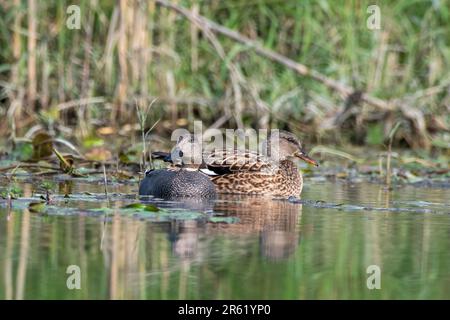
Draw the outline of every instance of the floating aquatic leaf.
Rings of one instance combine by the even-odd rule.
[[[239,222],[239,218],[235,217],[220,217],[214,216],[209,218],[209,221],[215,223],[226,223],[230,224]]]
[[[161,210],[157,207],[151,204],[135,203],[131,203],[133,204],[129,204],[121,208],[124,209],[134,209],[146,211],[155,212],[157,212]]]
[[[37,213],[41,213],[45,211],[46,209],[46,203],[44,202],[31,202],[28,207],[31,213],[32,212]]]
[[[131,203],[133,204],[129,204],[121,208],[124,209],[142,209],[145,205],[146,204],[138,203]]]
[[[157,207],[153,205],[149,204],[150,205],[146,205],[144,209],[146,211],[157,212],[161,210]]]
[[[115,209],[110,208],[106,207],[99,207],[101,208],[97,208],[89,209],[88,212],[98,213],[97,212],[103,213],[108,215],[109,214],[113,213]]]

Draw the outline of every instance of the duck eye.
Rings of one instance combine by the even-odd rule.
[[[184,154],[183,151],[180,150],[179,153],[179,157],[183,157]]]

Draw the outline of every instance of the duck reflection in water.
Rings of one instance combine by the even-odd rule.
[[[235,246],[233,254],[246,254],[251,250],[248,246],[249,242],[257,236],[259,240],[260,254],[269,260],[281,260],[289,258],[296,250],[300,242],[300,229],[299,224],[303,205],[281,200],[273,200],[262,197],[253,196],[221,195],[219,200],[214,204],[214,212],[220,216],[234,218],[232,223],[198,221],[172,222],[169,238],[172,244],[172,251],[175,256],[183,259],[201,261],[214,250],[213,243],[216,236],[225,236],[231,238]]]

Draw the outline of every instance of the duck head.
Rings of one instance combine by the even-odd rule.
[[[197,170],[201,166],[202,162],[202,145],[200,141],[192,134],[187,134],[179,136],[176,146],[172,149],[171,154],[171,159],[174,164],[183,168]]]
[[[306,162],[315,166],[318,166],[318,162],[309,156],[305,150],[304,150],[300,141],[296,136],[289,132],[282,130],[278,130],[276,131],[272,131],[268,140],[265,142],[264,146],[267,146],[266,152],[271,158],[278,159],[279,161],[288,159],[293,158],[298,158]]]

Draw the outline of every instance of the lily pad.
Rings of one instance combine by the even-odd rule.
[[[230,224],[239,222],[239,218],[235,217],[220,217],[214,216],[209,218],[209,221],[213,223],[225,223]]]
[[[132,203],[121,208],[124,209],[134,209],[139,210],[152,212],[156,212],[160,211],[160,209],[154,205],[150,204],[136,203]]]
[[[44,202],[31,202],[28,207],[31,213],[32,212],[37,213],[41,213],[45,212],[46,208],[46,203]]]

